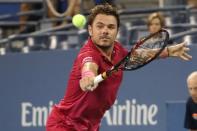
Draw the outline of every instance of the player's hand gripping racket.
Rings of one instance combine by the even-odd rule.
[[[134,44],[131,49],[129,53],[120,61],[110,69],[102,73],[95,77],[94,81],[94,85],[96,85],[102,81],[106,79],[114,73],[120,70],[135,70],[140,68],[146,65],[158,57],[165,48],[167,46],[169,38],[169,33],[164,29],[162,29],[157,32],[153,34],[147,35],[149,36],[144,37]],[[144,48],[146,44],[159,44],[160,46],[160,48],[154,49]],[[154,51],[154,55],[153,53],[151,56],[146,53],[149,49],[150,50]]]

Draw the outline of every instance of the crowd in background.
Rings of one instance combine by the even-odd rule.
[[[119,0],[48,0],[41,2],[35,2],[33,3],[29,2],[25,3],[21,2],[19,12],[24,13],[39,10],[43,11],[43,13],[33,13],[29,15],[20,15],[18,20],[19,24],[16,29],[11,26],[6,27],[8,28],[1,28],[1,38],[9,38],[17,34],[29,34],[40,30],[45,29],[56,27],[61,27],[66,25],[71,24],[71,20],[74,15],[79,13],[87,15],[89,10],[93,7],[98,4],[107,3],[111,4],[121,10],[129,10],[133,9],[139,10],[138,6],[135,7],[135,3],[131,0],[129,4],[133,6],[128,6],[129,0],[117,1]],[[143,25],[148,27],[147,32],[151,33],[151,31],[156,30],[153,28],[160,28],[165,27],[168,23],[167,18],[169,14],[166,15],[165,13],[157,11],[154,12],[146,13],[145,16],[139,16],[143,14],[133,14],[129,15],[126,22],[121,18],[123,22],[122,26],[120,27],[120,33],[124,27],[127,30],[131,28],[137,23],[137,25]],[[151,2],[153,8],[157,7],[166,5],[174,6],[183,4],[184,6],[188,5],[190,6],[197,7],[197,0],[181,0],[177,1],[161,0],[165,2],[161,5],[160,0],[153,0],[148,3],[144,1],[144,5],[148,10]],[[80,38],[75,37],[73,36],[65,38],[66,40],[66,44],[70,42],[76,41],[76,39],[80,39],[87,36],[87,32],[83,33],[80,33]],[[12,39],[7,39],[7,41],[4,40],[0,41],[0,48],[6,45],[6,49],[13,43],[5,44]],[[124,35],[125,30],[123,30],[123,34],[120,34],[120,39],[124,43],[128,44],[128,40],[125,40],[125,36],[128,37],[128,35]],[[177,14],[177,21],[181,22],[184,18],[183,22],[187,22],[184,17],[179,21],[181,15]],[[134,36],[141,33],[134,31],[130,34]],[[12,42],[16,45],[22,43],[17,40],[17,42]],[[128,18],[136,17],[134,22]],[[149,19],[156,18],[156,23]],[[35,22],[37,24],[27,24],[31,22]],[[56,40],[51,40],[51,36],[49,41],[54,41]],[[70,30],[74,29],[71,26]],[[180,31],[186,31],[181,29],[180,29]],[[78,43],[84,41],[77,41]],[[128,28],[128,22],[130,25]],[[28,41],[30,40],[23,40],[24,41]],[[172,32],[175,33],[177,32]],[[63,38],[58,38],[61,39]]]

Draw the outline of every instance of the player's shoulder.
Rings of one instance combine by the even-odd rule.
[[[120,48],[124,48],[122,43],[118,41],[115,41],[115,45],[114,43],[115,47]]]
[[[79,56],[84,54],[97,55],[98,54],[97,50],[94,46],[92,42],[89,40],[83,45],[83,46],[80,50],[78,56],[79,54]]]
[[[95,61],[93,62],[98,63],[100,61],[100,57],[101,57],[99,52],[94,45],[91,40],[88,40],[83,46],[80,50],[77,56],[77,59],[80,61],[82,61],[82,63],[89,61],[89,62],[91,61]]]
[[[129,52],[127,50],[123,45],[123,44],[117,41],[115,41],[114,48],[117,52],[121,54],[122,52],[124,55]]]

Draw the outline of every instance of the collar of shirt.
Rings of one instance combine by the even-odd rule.
[[[112,54],[112,61],[110,61],[101,53],[93,42],[91,38],[89,38],[87,44],[96,51],[98,51],[96,52],[100,54],[98,55],[101,55],[103,59],[104,60],[111,63],[112,65],[116,64],[114,62],[114,58],[116,51],[115,45],[114,46]],[[115,43],[114,44],[116,44],[116,40]]]

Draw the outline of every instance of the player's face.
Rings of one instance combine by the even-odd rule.
[[[150,23],[149,27],[149,31],[150,33],[154,33],[158,31],[162,28],[161,25],[160,20],[157,18],[153,19]]]
[[[95,44],[102,49],[107,49],[113,47],[114,42],[116,38],[118,30],[117,23],[117,21],[115,17],[110,15],[100,14],[98,14],[95,18],[92,24],[88,26],[89,33],[91,37],[91,38],[94,43]]]
[[[188,82],[188,89],[191,96],[194,102],[197,103],[197,77],[193,79],[190,79]]]

